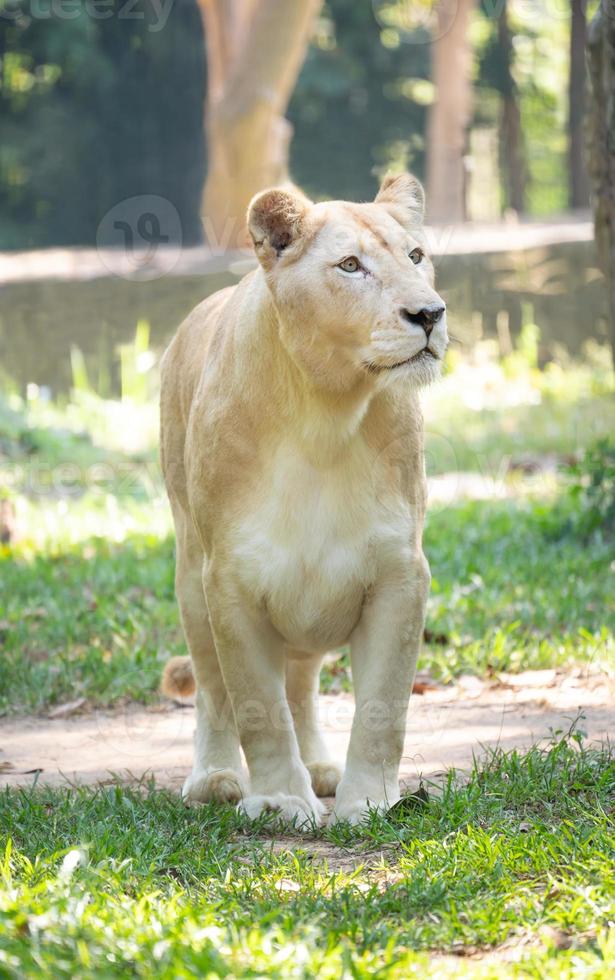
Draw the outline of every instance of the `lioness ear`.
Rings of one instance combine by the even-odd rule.
[[[311,203],[298,189],[275,188],[262,192],[254,197],[248,209],[247,223],[259,259],[265,268],[270,267],[281,254],[300,238],[304,231],[306,215]]]
[[[408,227],[419,225],[423,223],[425,208],[425,195],[423,187],[416,177],[407,173],[397,175],[390,174],[385,177],[375,201],[376,204],[384,205],[401,224]]]

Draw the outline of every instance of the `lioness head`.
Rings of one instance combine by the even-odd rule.
[[[428,254],[423,231],[424,191],[415,177],[407,174],[385,178],[374,203],[327,202],[314,204],[295,189],[272,189],[255,196],[248,211],[248,226],[280,320],[282,341],[296,361],[321,386],[338,390],[351,388],[361,379],[379,387],[393,380],[417,385],[427,383],[437,377],[447,345],[445,304],[434,288],[434,269]]]

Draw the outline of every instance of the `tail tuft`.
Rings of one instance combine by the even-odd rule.
[[[170,659],[164,667],[161,683],[161,692],[171,699],[190,697],[195,691],[196,686],[190,656],[177,656]]]

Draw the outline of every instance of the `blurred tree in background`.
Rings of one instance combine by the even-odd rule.
[[[242,230],[230,231],[227,218],[238,219],[253,191],[286,177],[290,136],[290,174],[315,197],[371,198],[385,169],[409,166],[431,185],[431,216],[447,222],[463,218],[495,220],[507,209],[538,216],[587,205],[587,183],[583,162],[585,0],[550,7],[511,0],[364,0],[173,0],[161,22],[157,3],[139,0],[139,17],[124,16],[125,0],[105,0],[110,17],[92,18],[87,0],[73,0],[71,18],[33,14],[32,0],[0,0],[0,249],[94,243],[101,218],[119,201],[145,193],[169,198],[179,213],[185,244],[198,242],[202,235],[200,212],[204,182],[204,224],[215,244],[235,244]]]
[[[569,148],[571,123],[578,127],[579,85],[585,80],[584,60],[579,66],[578,51],[579,24],[575,36],[575,60],[570,62],[572,8],[555,4],[546,11],[542,5],[518,3],[513,0],[481,0],[473,28],[476,61],[474,130],[491,130],[496,136],[497,155],[496,170],[500,208],[540,216],[564,211],[568,206],[588,206],[588,199],[570,201],[572,152]],[[578,142],[575,142],[574,161],[578,167]],[[584,7],[577,15],[576,22],[584,15]]]
[[[468,152],[468,135],[472,110],[472,85],[471,81],[472,45],[470,34],[470,19],[476,0],[438,0],[432,60],[432,75],[435,88],[433,105],[429,116],[428,139],[428,201],[429,217],[436,222],[458,222],[466,219],[467,182],[466,159]]]
[[[284,115],[304,59],[316,11],[320,8],[322,0],[199,0],[204,20],[209,72],[205,120],[208,137],[208,169],[203,198],[203,219],[208,240],[217,246],[227,248],[246,244],[244,217],[251,198],[261,189],[288,181],[288,160],[292,129]]]
[[[601,266],[607,282],[612,349],[615,363],[615,21],[612,8],[607,0],[602,0],[590,27],[589,44],[592,92],[589,133],[590,139],[590,167],[595,197],[595,221],[596,239]]]
[[[200,237],[199,205],[204,169],[202,110],[205,84],[201,20],[194,0],[175,0],[164,28],[153,31],[154,8],[144,7],[144,19],[111,16],[102,20],[89,17],[85,1],[73,0],[79,15],[68,19],[31,17],[29,0],[12,0],[0,17],[0,248],[95,243],[98,224],[105,213],[124,198],[145,193],[170,198],[179,213],[186,242]],[[124,7],[124,0],[107,0],[115,14]]]
[[[486,76],[499,96],[499,159],[502,176],[502,194],[505,205],[520,213],[526,211],[527,160],[521,115],[520,92],[514,75],[515,55],[510,19],[510,2],[502,0],[493,31],[485,51],[483,66]]]
[[[585,124],[587,91],[586,74],[587,22],[587,0],[570,0],[571,8],[569,93],[569,115],[568,119],[569,139],[569,204],[571,208],[583,208],[589,205],[589,182],[585,150]]]
[[[431,101],[433,87],[430,81],[430,35],[420,25],[409,40],[395,26],[395,5],[389,5],[391,17],[375,19],[375,5],[347,0],[328,0],[317,23],[313,41],[290,106],[289,117],[295,129],[291,152],[291,171],[295,180],[314,196],[370,200],[377,191],[380,176],[390,167],[409,167],[422,177],[425,170],[425,132],[427,105]]]

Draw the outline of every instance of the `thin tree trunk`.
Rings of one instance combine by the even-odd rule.
[[[508,205],[519,213],[524,212],[527,171],[524,150],[520,108],[517,88],[512,72],[512,66],[514,58],[513,44],[508,19],[508,1],[504,0],[498,19],[498,37],[504,72],[504,86],[502,92],[501,124],[501,140],[502,168],[506,181],[506,196]]]
[[[305,56],[312,21],[323,0],[199,0],[204,21],[207,49],[209,77],[205,122],[208,136],[208,174],[204,190],[202,214],[206,236],[212,247],[223,249],[246,245],[245,214],[251,197],[261,189],[288,180],[288,153],[292,129],[284,115]]]
[[[585,158],[585,138],[584,129],[586,94],[586,50],[587,36],[586,13],[586,0],[571,0],[570,60],[569,93],[569,202],[570,208],[583,208],[589,205],[589,182]]]
[[[592,93],[588,104],[589,138],[589,165],[594,202],[596,240],[600,264],[605,276],[608,293],[611,343],[615,362],[615,20],[612,16],[609,0],[601,0],[601,4],[589,28],[589,61]]]
[[[437,21],[437,36],[432,46],[432,76],[436,90],[436,97],[430,111],[427,137],[428,203],[430,220],[437,222],[463,221],[466,216],[466,185],[465,158],[467,150],[467,135],[472,109],[471,62],[472,51],[469,36],[470,19],[476,0],[440,0]]]

